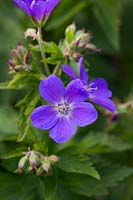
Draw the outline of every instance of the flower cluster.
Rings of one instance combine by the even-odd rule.
[[[53,71],[53,74],[49,76],[40,82],[39,89],[40,94],[44,100],[48,103],[48,105],[44,105],[34,109],[30,116],[31,121],[33,126],[42,130],[50,130],[50,136],[55,142],[60,143],[64,143],[68,141],[75,133],[77,129],[77,126],[83,127],[88,125],[96,121],[98,114],[95,108],[92,103],[98,104],[110,111],[114,113],[116,109],[114,104],[110,98],[112,96],[112,92],[108,88],[106,81],[102,78],[97,78],[92,80],[88,82],[88,76],[83,65],[83,59],[81,55],[83,50],[86,49],[97,50],[96,46],[90,43],[91,38],[91,34],[84,31],[85,30],[76,31],[76,27],[74,23],[66,29],[66,35],[65,39],[60,48],[66,58],[68,58],[68,61],[79,58],[78,69],[78,76],[75,72],[70,66],[66,64],[62,66],[62,69],[72,80],[65,88],[61,79],[57,76],[53,75],[54,74],[58,75],[58,70]],[[25,33],[25,38],[29,37],[33,39],[38,41],[43,61],[45,56],[41,31],[41,27],[57,4],[59,3],[59,0],[13,0],[16,4],[30,16],[31,16],[34,21],[38,27],[38,32],[34,29],[28,29]],[[17,51],[11,51],[14,53],[13,58],[10,62],[10,68],[12,68],[14,64],[14,55],[16,59],[16,57],[20,56],[18,50],[21,52],[20,46]],[[44,62],[46,75],[50,75],[50,70]],[[30,152],[30,153],[29,160],[33,153],[34,152]],[[60,63],[55,67],[58,69]]]
[[[8,64],[10,73],[25,71],[29,70],[31,68],[30,63],[30,52],[28,48],[28,50],[23,47],[25,46],[21,46],[23,45],[19,43],[17,47],[17,49],[11,49],[10,53],[11,57],[9,60]]]
[[[33,111],[31,115],[31,119],[33,126],[38,128],[44,130],[50,129],[50,136],[55,142],[60,143],[66,142],[68,140],[73,136],[76,131],[76,127],[79,126],[83,127],[92,123],[96,120],[98,115],[96,110],[91,103],[84,101],[89,100],[95,103],[99,104],[114,113],[116,109],[114,104],[109,98],[112,94],[108,87],[106,82],[104,79],[100,78],[95,79],[87,83],[88,77],[87,73],[86,73],[82,63],[84,59],[80,58],[79,63],[80,78],[78,78],[73,70],[70,66],[66,65],[62,67],[64,72],[68,74],[73,80],[69,83],[65,89],[61,79],[53,75],[50,76],[46,79],[41,81],[39,88],[40,93],[43,99],[49,103],[49,105],[40,106]]]
[[[85,30],[84,29],[80,30],[77,30],[77,28],[75,24],[73,23],[66,28],[65,33],[65,39],[63,44],[62,45],[62,49],[64,53],[65,56],[70,58],[73,59],[73,58],[76,59],[80,57],[81,57],[82,53],[87,50],[90,50],[98,52],[101,50],[99,49],[97,49],[95,45],[91,43],[92,35],[93,34],[89,32],[85,32]]]
[[[65,73],[72,79],[77,79],[79,77],[83,85],[84,92],[88,95],[88,100],[90,100],[90,101],[100,105],[105,108],[114,113],[116,109],[115,104],[109,99],[112,95],[112,92],[108,89],[108,85],[106,81],[102,78],[97,78],[92,80],[88,82],[88,74],[87,74],[83,65],[83,60],[82,56],[79,60],[79,67],[78,72],[79,70],[79,75],[77,76],[73,69],[68,65],[63,65],[62,68]]]
[[[24,156],[19,160],[18,167],[18,172],[21,173],[24,171],[27,172],[29,172],[33,170],[36,172],[36,175],[40,175],[44,172],[47,173],[49,173],[49,169],[50,170],[52,165],[59,161],[59,158],[57,156],[53,155],[49,156],[45,156],[41,153],[40,152],[28,149],[28,151],[26,152],[24,152]]]

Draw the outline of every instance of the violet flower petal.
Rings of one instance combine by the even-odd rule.
[[[66,64],[62,66],[62,68],[63,72],[67,74],[71,79],[76,79],[77,77],[76,73],[74,71],[69,65]]]
[[[25,12],[30,16],[34,17],[37,21],[43,20],[41,19],[45,16],[51,15],[50,14],[55,7],[60,1],[61,0],[13,0],[13,2],[14,2]]]
[[[32,16],[34,16],[36,20],[41,20],[44,16],[46,13],[47,8],[46,1],[41,0],[39,1],[34,2],[36,1],[32,1],[31,6],[30,4],[30,8]]]
[[[47,0],[46,4],[47,2],[47,10],[46,14],[47,16],[51,14],[52,11],[57,5],[60,1],[61,0]]]
[[[79,60],[79,70],[80,80],[84,82],[85,83],[87,83],[88,79],[88,75],[83,65],[83,58],[82,56]]]
[[[92,104],[87,102],[82,102],[77,104],[76,104],[73,109],[72,114],[72,118],[73,116],[74,121],[77,125],[82,127],[90,124],[94,122],[95,121],[96,121],[98,114],[96,110]]]
[[[112,96],[112,92],[108,89],[108,85],[105,79],[101,78],[98,78],[94,79],[88,83],[88,87],[90,84],[90,89],[91,87],[96,89],[92,90],[92,92],[90,92],[90,94],[101,95],[101,96],[110,97]]]
[[[57,77],[53,75],[50,75],[49,77],[41,81],[39,87],[40,94],[44,100],[45,100],[50,103],[54,104],[55,103],[59,103],[64,96],[65,91],[64,86],[60,78]]]
[[[31,13],[25,1],[19,0],[13,0],[14,3],[23,10],[26,14],[31,15]]]
[[[61,117],[55,126],[51,128],[53,129],[50,130],[50,136],[55,142],[60,143],[64,143],[68,141],[76,131],[76,127],[75,123],[68,118],[64,117]]]
[[[28,7],[30,8],[30,6],[33,0],[24,0]],[[35,1],[36,1],[37,0],[35,0]]]
[[[46,106],[41,106],[37,108],[31,113],[30,118],[33,126],[35,126],[37,128],[44,130],[46,130],[52,127],[57,123],[58,119],[57,114],[58,116],[58,111],[56,111],[56,110],[53,106],[49,106],[45,105]]]
[[[65,98],[68,102],[69,103],[74,103],[84,101],[88,98],[88,92],[86,92],[86,91],[83,87],[83,83],[79,80],[81,79],[77,79],[72,81],[67,85],[65,94]]]
[[[116,111],[116,107],[112,100],[111,100],[106,97],[98,95],[91,95],[90,98],[91,101],[95,103],[100,105],[101,106],[105,108],[113,113]]]

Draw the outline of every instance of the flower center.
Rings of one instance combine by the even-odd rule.
[[[63,115],[69,115],[71,111],[71,107],[65,100],[64,102],[58,103],[57,108],[58,112]]]
[[[91,84],[85,86],[85,89],[89,92],[93,92],[97,90],[99,88],[93,84],[95,83],[91,83]]]

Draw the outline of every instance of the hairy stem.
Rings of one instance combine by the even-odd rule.
[[[42,59],[46,58],[45,57],[45,54],[44,49],[42,37],[41,27],[38,27],[38,41],[41,53]],[[49,76],[50,74],[49,65],[48,67],[47,63],[43,63],[45,68],[46,75]]]

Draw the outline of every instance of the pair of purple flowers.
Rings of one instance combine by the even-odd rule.
[[[49,105],[40,106],[34,110],[31,114],[31,121],[34,126],[40,129],[45,130],[50,129],[50,137],[58,143],[62,143],[67,141],[76,131],[77,126],[83,127],[92,123],[97,119],[98,114],[94,106],[90,103],[84,101],[88,100],[104,107],[114,113],[116,109],[114,103],[109,99],[112,95],[111,91],[108,88],[106,81],[102,78],[98,78],[88,82],[88,76],[83,66],[83,58],[80,58],[79,63],[79,75],[77,76],[73,69],[68,65],[62,66],[63,71],[73,79],[67,86],[65,89],[61,79],[53,75],[50,76],[44,80],[43,79],[40,83],[39,89],[41,97],[49,103]],[[47,18],[55,7],[61,0],[13,0],[22,10],[34,19],[40,26],[44,19]]]
[[[104,107],[114,113],[116,109],[114,104],[109,98],[112,94],[108,87],[107,83],[104,79],[100,78],[95,79],[87,83],[88,79],[88,76],[83,66],[83,57],[79,61],[79,79],[71,67],[67,65],[62,66],[63,71],[70,76],[73,80],[69,83],[65,89],[61,79],[53,75],[50,76],[44,80],[41,81],[39,88],[40,94],[44,100],[45,100],[50,104],[48,105],[40,106],[33,111],[31,115],[31,119],[32,125],[40,129],[45,130],[50,129],[50,136],[55,142],[59,143],[63,143],[67,141],[76,131],[77,126],[83,127],[92,123],[97,119],[98,114],[96,110],[92,104],[84,101],[89,100],[100,105]]]
[[[61,0],[13,0],[24,12],[33,18],[38,22],[42,21],[45,17],[48,17],[51,13],[52,11],[60,1]]]

